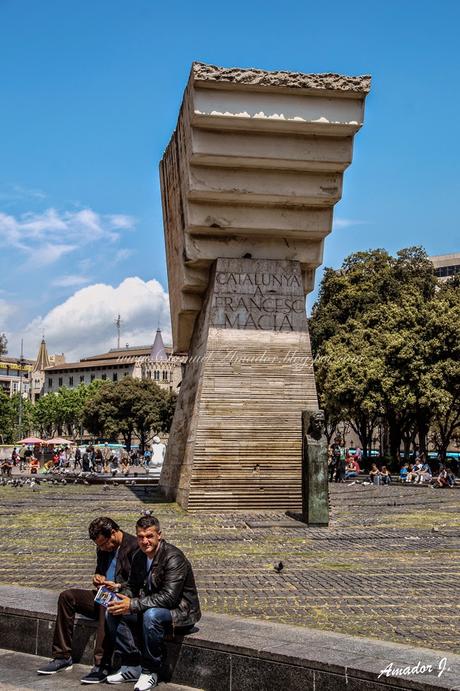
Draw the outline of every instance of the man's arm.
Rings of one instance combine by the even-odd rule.
[[[95,573],[93,577],[93,584],[96,588],[104,584],[106,568],[105,568],[103,552],[98,549],[96,555],[97,553],[97,561],[96,566]]]

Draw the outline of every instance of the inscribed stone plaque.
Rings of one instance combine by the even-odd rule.
[[[244,259],[221,259],[217,261],[211,317],[211,326],[224,329],[236,329],[292,332],[307,330],[304,294],[300,266],[298,262]]]

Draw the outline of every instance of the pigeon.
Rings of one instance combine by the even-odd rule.
[[[276,565],[275,564],[274,569],[278,574],[279,572],[280,574],[284,567],[284,565],[281,561]]]

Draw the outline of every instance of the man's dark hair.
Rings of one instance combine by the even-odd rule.
[[[156,517],[152,515],[142,516],[136,523],[136,528],[145,529],[151,527],[155,527],[158,533],[160,530],[160,525],[159,521]]]
[[[88,528],[89,536],[91,540],[95,541],[98,536],[101,535],[106,538],[110,537],[112,531],[118,531],[120,528],[118,524],[112,519],[108,517],[99,517],[92,521]]]

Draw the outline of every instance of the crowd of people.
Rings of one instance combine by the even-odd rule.
[[[375,462],[371,464],[370,470],[366,473],[361,466],[363,457],[361,448],[347,448],[339,443],[335,442],[328,449],[328,466],[329,480],[340,483],[353,478],[362,478],[364,482],[368,482],[377,485],[389,485],[392,481],[391,473],[386,465],[378,466]],[[412,462],[404,462],[399,471],[399,481],[408,484],[425,484],[431,487],[454,487],[456,478],[452,468],[439,461],[435,461],[438,470],[434,473],[423,452],[414,451]]]
[[[76,472],[103,473],[115,475],[119,473],[127,475],[133,466],[141,466],[148,472],[156,469],[162,465],[166,448],[157,435],[153,440],[153,444],[142,453],[139,449],[132,449],[128,452],[127,448],[110,446],[107,442],[103,445],[96,445],[90,444],[84,448],[74,445],[64,445],[54,448],[51,457],[42,464],[39,459],[40,451],[37,447],[23,445],[13,449],[11,456],[1,461],[1,472],[3,476],[11,477],[13,468],[17,467],[20,473],[28,472],[32,474],[43,473],[63,473]]]

